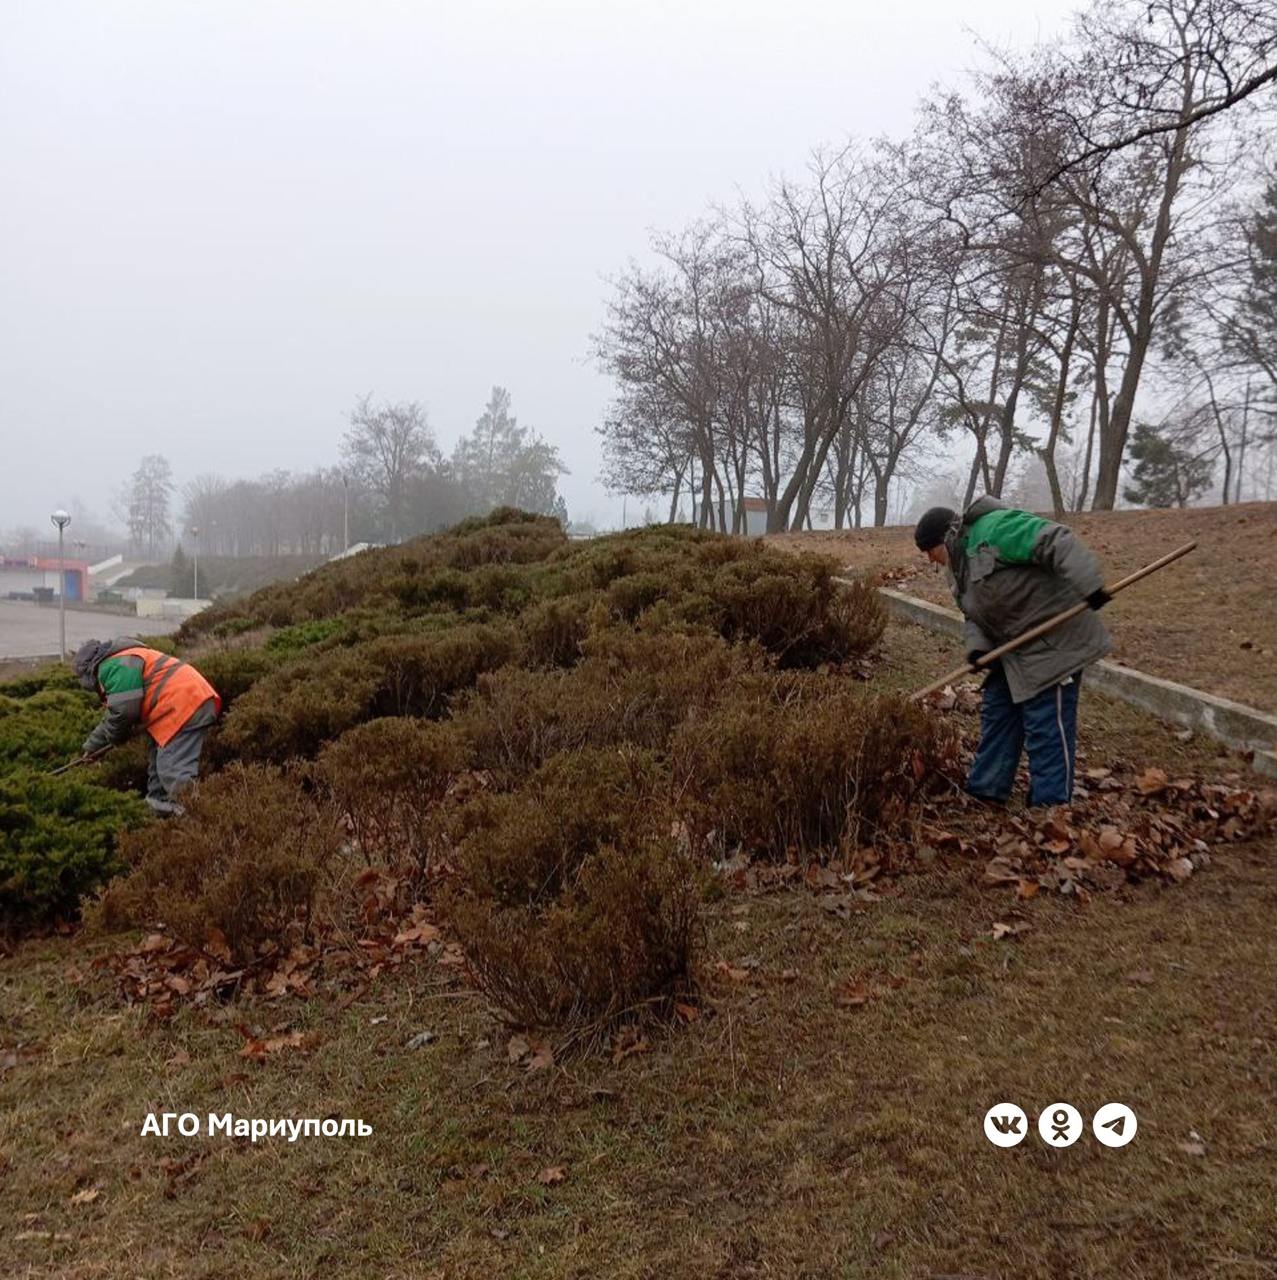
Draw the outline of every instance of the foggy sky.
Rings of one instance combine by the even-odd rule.
[[[149,0],[8,0],[0,37],[0,530],[23,522],[48,530],[48,511],[78,495],[105,516],[110,494],[147,451],[167,454],[180,484],[203,470],[235,476],[332,464],[355,396],[422,400],[444,452],[474,423],[494,382],[510,388],[517,417],[559,446],[572,473],[561,482],[571,515],[615,523],[621,508],[598,485],[599,453],[593,433],[610,389],[588,360],[589,336],[604,315],[605,276],[642,254],[649,227],[676,228],[737,189],[758,192],[770,173],[799,171],[813,145],[910,129],[915,102],[934,80],[953,81],[980,57],[972,31],[997,43],[1028,43],[1064,28],[1067,0],[861,0],[646,0],[642,3],[524,0],[394,3],[389,0]]]

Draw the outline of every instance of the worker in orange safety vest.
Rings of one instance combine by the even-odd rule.
[[[204,739],[220,713],[221,699],[210,683],[188,662],[149,647],[133,637],[107,641],[89,640],[76,651],[72,669],[83,687],[97,694],[106,707],[104,716],[85,741],[83,749],[86,756],[123,742],[140,726],[152,739],[148,770],[147,805],[165,816],[183,812],[177,795],[197,778]]]

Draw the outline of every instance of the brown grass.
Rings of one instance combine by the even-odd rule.
[[[1120,578],[1188,540],[1198,540],[1197,551],[1120,596],[1103,614],[1116,642],[1115,658],[1145,671],[1270,711],[1277,711],[1277,531],[1277,503],[1251,503],[1221,508],[1080,514],[1067,521],[1098,553],[1110,581]],[[856,572],[908,574],[899,589],[947,605],[953,603],[942,572],[926,564],[913,546],[911,528],[889,528],[850,532],[783,535],[766,540],[781,549],[833,555]]]

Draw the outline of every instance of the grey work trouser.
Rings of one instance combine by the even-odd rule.
[[[210,698],[199,707],[173,737],[162,747],[152,742],[149,755],[146,803],[157,813],[164,815],[181,814],[183,810],[177,799],[178,793],[198,777],[199,761],[205,736],[217,719],[215,701]]]

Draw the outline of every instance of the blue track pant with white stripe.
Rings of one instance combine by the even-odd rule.
[[[1012,700],[1005,675],[999,665],[991,671],[984,685],[981,713],[981,737],[966,786],[969,794],[1002,802],[1010,796],[1022,750],[1027,749],[1030,777],[1029,804],[1045,806],[1070,803],[1073,788],[1076,748],[1077,705],[1081,672],[1017,705]]]

